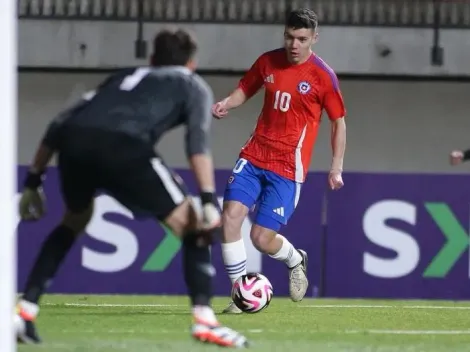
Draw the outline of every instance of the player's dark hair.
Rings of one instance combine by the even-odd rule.
[[[151,65],[154,66],[175,66],[173,65],[183,66],[187,64],[193,57],[196,53],[197,49],[197,44],[193,36],[184,30],[180,29],[172,30],[166,29],[159,32],[155,37],[153,43],[153,52],[151,60]]]
[[[291,11],[287,14],[285,22],[285,26],[289,28],[298,29],[304,28],[309,29],[316,30],[318,26],[318,19],[316,14],[314,11],[307,8],[302,8]]]

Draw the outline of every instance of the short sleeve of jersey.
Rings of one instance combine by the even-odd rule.
[[[339,81],[336,75],[333,71],[330,71],[327,78],[325,82],[325,89],[324,93],[323,102],[324,108],[327,113],[330,120],[335,120],[343,117],[346,115],[346,111],[341,91],[339,85]]]
[[[239,82],[238,88],[242,90],[248,98],[249,98],[256,94],[259,89],[263,86],[264,82],[262,74],[262,66],[267,58],[263,55],[257,59],[251,67],[245,74]]]

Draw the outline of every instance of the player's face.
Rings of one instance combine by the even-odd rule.
[[[308,59],[311,53],[311,47],[317,40],[318,35],[317,32],[311,29],[304,28],[296,29],[290,28],[286,28],[284,34],[284,44],[287,54],[289,62],[296,64],[301,63]]]

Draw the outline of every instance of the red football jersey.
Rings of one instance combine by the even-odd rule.
[[[244,92],[248,98],[252,97],[263,85],[265,89],[264,104],[254,131],[241,151],[240,156],[248,160],[257,167],[274,172],[279,175],[297,182],[304,182],[309,166],[320,123],[323,109],[327,112],[329,119],[333,120],[344,117],[346,113],[336,74],[321,58],[314,54],[304,63],[296,65],[289,64],[284,48],[262,54],[239,82],[239,86]]]

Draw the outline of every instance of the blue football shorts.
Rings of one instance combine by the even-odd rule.
[[[281,176],[273,172],[256,167],[246,159],[240,158],[236,163],[228,180],[224,196],[224,201],[236,201],[240,202],[250,209],[256,204],[258,210],[255,220],[255,224],[278,232],[282,225],[286,225],[297,205],[300,196],[301,184]]]

